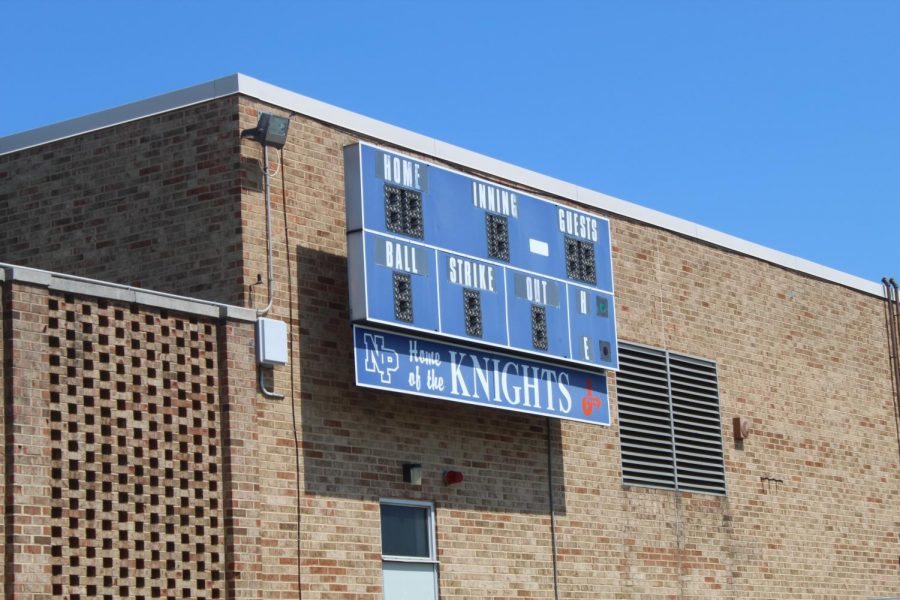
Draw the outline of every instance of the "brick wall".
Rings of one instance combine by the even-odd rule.
[[[281,401],[256,395],[250,324],[217,325],[207,338],[216,346],[215,380],[221,400],[221,525],[226,565],[223,591],[228,597],[381,598],[379,498],[403,498],[435,502],[441,598],[554,598],[548,486],[553,485],[558,578],[561,598],[867,598],[900,593],[900,474],[882,306],[879,299],[611,215],[619,333],[622,339],[716,360],[718,364],[728,495],[721,497],[622,487],[617,423],[605,428],[355,388],[347,300],[342,147],[359,139],[351,133],[294,115],[282,166],[271,152],[272,186],[275,301],[271,316],[290,322],[291,365],[275,369],[271,387],[287,396]],[[188,129],[196,116],[217,110],[228,129],[205,151],[223,160],[205,174],[240,196],[239,220],[228,218],[239,241],[222,232],[194,239],[160,239],[156,254],[114,237],[115,248],[128,251],[109,266],[82,266],[63,252],[19,248],[28,264],[155,286],[166,290],[257,306],[265,304],[265,284],[246,297],[242,291],[266,273],[265,222],[258,143],[237,140],[238,130],[255,126],[258,110],[288,113],[241,96],[171,113]],[[63,160],[57,145],[96,143],[121,134],[115,129],[29,151],[0,161],[0,189],[33,189],[20,214],[45,201],[43,189],[69,190],[45,178],[20,187],[24,164]],[[199,199],[184,203],[183,223],[209,223],[214,209]],[[750,419],[754,433],[740,446],[730,439],[730,421],[735,415]],[[141,184],[151,189],[191,164],[188,156],[183,165],[164,164]],[[401,465],[422,462],[426,472],[421,488],[401,483]],[[126,191],[140,175],[121,169],[105,183]],[[465,482],[448,488],[439,482],[442,470],[463,470]],[[206,279],[183,279],[191,266],[212,260]],[[43,477],[52,481],[52,448],[47,445]],[[159,128],[155,117],[126,127]],[[4,389],[25,390],[23,380],[14,378]],[[548,476],[548,426],[553,479]],[[25,342],[7,334],[13,350]],[[168,251],[171,264],[153,263]],[[85,178],[95,163],[84,162]],[[614,376],[610,396],[615,407]]]
[[[4,584],[6,595],[27,600],[47,597],[49,568],[50,471],[47,464],[50,435],[45,406],[49,393],[49,382],[45,375],[47,369],[45,331],[47,306],[45,293],[30,286],[10,283],[4,291],[4,321],[5,347],[11,360],[7,363],[4,405],[6,490],[4,512],[6,535],[6,558],[4,566]]]
[[[214,325],[187,318],[54,294],[48,300],[50,405],[52,594],[57,597],[92,596],[111,593],[122,598],[176,597],[222,598],[224,586],[224,542],[221,465],[221,436]]]
[[[236,304],[243,302],[241,277],[239,160],[235,97],[228,97],[21,151],[0,156],[0,261]]]
[[[256,532],[244,524],[247,486],[257,468],[247,460],[243,433],[231,434],[223,429],[239,415],[253,412],[254,373],[251,325],[174,312],[96,297],[62,293],[37,285],[6,282],[3,338],[14,359],[5,371],[6,482],[5,519],[13,549],[6,554],[4,583],[9,598],[202,598],[257,597],[257,580],[235,580],[235,563],[241,564],[248,546],[257,546]]]
[[[602,428],[570,422],[552,423],[559,582],[562,598],[872,597],[900,591],[900,509],[900,487],[882,306],[879,299],[611,215],[620,337],[717,361],[719,370],[728,495],[721,497],[622,487],[617,427]],[[542,419],[357,389],[353,387],[347,305],[342,147],[358,137],[294,115],[282,173],[273,180],[275,271],[278,284],[274,315],[293,321],[294,343],[291,367],[276,372],[276,387],[289,393],[295,425],[302,435],[301,580],[306,599],[334,597],[335,592],[377,598],[381,591],[378,498],[405,498],[435,501],[442,598],[553,598],[547,486],[546,425]],[[247,284],[265,269],[262,200],[245,185],[244,263]],[[400,483],[402,462],[423,462],[426,481],[420,489]],[[731,417],[750,418],[755,433],[740,448],[730,438]],[[279,112],[278,108],[241,98],[241,127],[253,126],[258,109]],[[463,485],[446,488],[438,482],[442,469],[459,468],[467,475]],[[259,160],[258,145],[244,144],[244,156]],[[263,562],[262,569],[277,573],[277,564]]]

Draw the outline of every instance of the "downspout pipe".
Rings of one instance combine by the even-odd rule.
[[[891,278],[883,277],[882,282],[884,286],[890,342],[891,363],[893,391],[892,402],[894,413],[898,447],[898,455],[900,455],[900,353],[900,330],[900,291],[895,280]]]
[[[890,279],[892,289],[894,287],[894,318],[900,318],[900,289],[897,288],[897,283],[892,276]],[[900,323],[894,320],[894,327],[900,327]],[[900,344],[900,340],[898,340],[898,344]]]
[[[900,394],[900,380],[897,379],[898,373],[898,356],[896,322],[894,316],[894,294],[893,289],[887,277],[883,277],[882,281],[884,288],[886,307],[886,317],[887,323],[890,360],[892,382],[894,385],[895,396]]]
[[[886,315],[888,331],[891,372],[892,378],[896,380],[897,368],[896,337],[894,313],[894,307],[893,309],[894,300],[892,287],[887,277],[883,277],[882,282],[884,290],[887,314]]]
[[[900,330],[900,309],[900,295],[896,281],[892,278],[888,279],[886,277],[883,281],[887,293],[888,311],[888,317],[892,346],[894,374],[897,382],[897,387],[898,398],[900,398]]]
[[[560,600],[559,590],[557,548],[556,531],[555,508],[553,488],[554,483],[553,468],[553,462],[551,428],[551,421],[550,417],[546,417],[547,468],[548,478],[548,495],[550,519],[551,546],[552,556],[554,596],[554,600]]]

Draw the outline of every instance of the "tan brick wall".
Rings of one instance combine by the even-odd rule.
[[[878,299],[612,215],[613,254],[620,338],[715,360],[718,364],[728,495],[719,497],[622,486],[617,422],[610,429],[571,422],[550,422],[560,598],[867,598],[900,593],[900,474],[882,306]],[[272,177],[274,269],[277,282],[273,316],[291,323],[291,364],[275,369],[273,388],[287,398],[263,399],[255,391],[251,325],[232,323],[216,327],[217,379],[222,401],[222,463],[226,596],[241,598],[381,598],[379,498],[403,498],[435,502],[441,598],[554,598],[547,465],[547,421],[537,417],[359,389],[353,385],[351,335],[348,323],[342,149],[355,135],[294,115],[281,171]],[[182,124],[191,128],[191,114],[220,111],[229,131],[208,149],[236,171],[215,174],[240,191],[239,238],[199,285],[195,294],[244,304],[243,290],[266,273],[264,208],[257,143],[237,140],[238,130],[254,126],[259,108],[285,114],[282,110],[243,97],[233,102],[240,120],[230,121],[225,100],[186,110]],[[144,276],[143,254],[132,254],[109,271],[111,279],[148,281],[164,290],[193,293],[179,276],[190,270],[178,261]],[[192,264],[214,259],[227,235],[178,243],[179,257]],[[416,489],[401,482],[401,465],[407,461],[425,464],[425,484]],[[730,438],[733,416],[750,418],[754,433],[739,447]],[[34,266],[74,271],[77,263],[50,252]],[[463,470],[465,482],[448,488],[439,481],[443,469]],[[134,174],[123,170],[107,184],[126,187]],[[186,223],[206,222],[203,210],[181,214]],[[150,187],[170,176],[167,169],[146,176]],[[245,302],[265,304],[264,284]],[[11,171],[0,162],[0,192]],[[40,164],[41,150],[30,150],[27,159]]]
[[[4,585],[7,596],[23,600],[45,598],[49,595],[50,529],[50,471],[48,467],[50,434],[46,403],[49,396],[49,381],[46,377],[47,355],[45,332],[47,308],[46,290],[9,282],[4,289],[6,347],[12,360],[5,397],[5,441],[4,468],[6,472],[6,494],[4,503],[7,551],[5,559]]]
[[[0,212],[4,234],[0,238],[0,261],[236,304],[243,302],[241,283],[240,208],[238,136],[234,97],[228,97],[21,151],[0,156]]]
[[[686,511],[670,511],[675,534],[683,536],[682,547],[694,542],[697,557],[714,561],[706,568],[693,567],[680,578],[691,596],[718,597],[722,592],[704,585],[704,581],[746,594],[775,594],[785,597],[866,597],[896,593],[900,576],[897,530],[900,520],[896,433],[893,429],[887,342],[881,301],[849,290],[635,224],[618,223],[613,233],[618,255],[647,254],[648,270],[628,270],[636,261],[617,261],[617,291],[625,318],[620,318],[620,336],[717,360],[719,369],[728,492],[718,510]],[[731,439],[730,423],[734,415],[751,419],[754,434],[740,448]],[[783,484],[764,481],[763,477],[784,480]]]
[[[900,591],[900,508],[900,486],[881,300],[614,216],[612,223],[620,337],[714,360],[719,368],[728,495],[721,497],[622,487],[617,427],[603,428],[574,423],[554,423],[558,562],[561,598],[682,598],[866,598]],[[282,203],[282,173],[273,179],[275,270],[279,283],[274,315],[295,320],[292,367],[276,370],[276,388],[293,391],[297,427],[303,439],[301,539],[303,597],[380,597],[378,498],[395,497],[435,501],[442,598],[553,597],[543,419],[355,389],[352,383],[350,334],[347,315],[342,146],[359,138],[295,115],[284,156],[287,214]],[[265,271],[262,194],[244,190],[246,283]],[[426,467],[426,484],[416,489],[399,482],[403,462],[422,462]],[[750,418],[755,432],[739,449],[731,439],[731,417]],[[438,482],[445,468],[459,468],[467,474],[465,483],[449,489]],[[280,110],[241,99],[242,128],[255,124],[257,108]],[[244,156],[259,159],[258,145],[244,144]]]
[[[226,450],[223,456],[223,497],[226,509],[225,526],[227,561],[226,571],[229,599],[258,598],[260,566],[263,549],[259,543],[260,527],[258,465],[260,460],[256,418],[258,403],[255,384],[255,365],[253,351],[253,328],[247,323],[227,323],[218,328],[218,345],[220,353],[219,372],[223,406],[222,419],[223,446]]]

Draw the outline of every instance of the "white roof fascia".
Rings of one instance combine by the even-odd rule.
[[[235,74],[214,81],[52,125],[0,138],[0,155],[181,108],[228,95],[239,93],[285,109],[389,144],[513,182],[552,196],[556,196],[693,238],[720,247],[880,297],[884,293],[880,284],[726,234],[695,223],[557,179],[334,106],[241,74]]]
[[[370,118],[302,95],[244,75],[238,74],[238,80],[240,93],[286,109],[290,111],[388,142],[392,144],[429,155],[434,157],[436,140],[420,134]]]
[[[205,102],[213,99],[238,93],[238,75],[231,75],[220,79],[105,110],[46,126],[0,138],[0,156],[5,154],[88,133],[94,131]]]
[[[878,296],[882,295],[882,288],[880,284],[775,250],[651,209],[554,178],[398,127],[327,104],[244,75],[238,75],[240,93],[309,117],[454,164],[485,173],[547,193],[668,230],[753,257]]]

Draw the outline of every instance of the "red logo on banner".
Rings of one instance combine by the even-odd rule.
[[[603,401],[599,395],[595,395],[592,391],[592,382],[589,377],[586,381],[586,385],[587,391],[586,395],[582,397],[582,408],[585,415],[590,416],[595,408],[598,409],[602,407]]]

